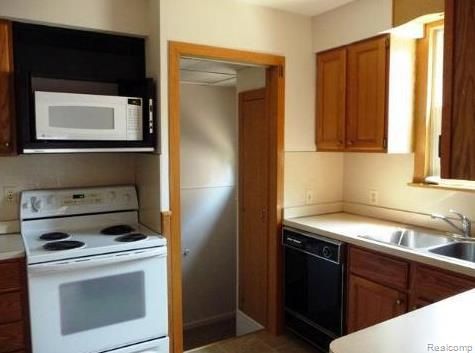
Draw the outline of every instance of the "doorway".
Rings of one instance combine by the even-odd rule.
[[[281,228],[283,160],[284,76],[284,58],[277,56],[182,43],[170,42],[169,49],[169,117],[170,179],[170,203],[171,213],[162,215],[163,229],[169,240],[170,256],[170,328],[171,346],[174,353],[183,353],[183,287],[182,264],[183,257],[182,246],[182,191],[180,177],[181,164],[180,147],[181,142],[180,99],[181,95],[180,74],[180,61],[184,58],[208,59],[235,63],[267,66],[265,78],[266,88],[263,92],[265,99],[265,115],[268,119],[268,139],[267,143],[268,153],[267,161],[268,169],[268,180],[265,184],[268,190],[265,220],[267,233],[266,254],[263,267],[267,271],[265,280],[267,288],[264,301],[266,309],[263,315],[266,327],[271,333],[276,334],[280,332],[282,321],[280,279],[281,275],[280,232]],[[263,217],[259,212],[258,217]]]

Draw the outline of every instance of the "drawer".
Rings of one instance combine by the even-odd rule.
[[[6,324],[0,325],[0,353],[3,353],[15,351],[21,351],[24,347],[24,334],[23,327],[24,323],[21,321],[16,323],[10,324]]]
[[[353,273],[381,284],[384,284],[390,287],[406,290],[408,288],[409,268],[409,263],[383,254],[374,253],[372,252],[357,248],[351,247],[349,256],[350,262],[350,271]]]
[[[10,293],[0,294],[0,324],[12,322],[16,321],[20,321],[22,318],[22,296],[20,292],[14,292]]]
[[[460,277],[454,274],[449,273],[423,266],[417,266],[414,281],[414,286],[417,296],[431,302],[435,302],[463,292],[475,288],[475,281],[474,281]]]
[[[22,288],[22,267],[20,262],[9,262],[5,263],[0,263],[0,292],[7,290],[18,289]]]

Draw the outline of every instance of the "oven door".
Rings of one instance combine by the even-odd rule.
[[[93,353],[111,350],[167,336],[168,331],[166,260],[166,247],[147,249],[32,265],[28,266],[30,314],[33,353],[61,353],[73,351],[77,353]]]
[[[68,140],[81,141],[85,140],[102,141],[126,141],[128,124],[127,118],[128,110],[128,101],[126,97],[80,94],[35,91],[35,114],[36,140]],[[131,128],[141,128],[137,122],[139,118],[138,113],[135,120],[129,124]],[[141,113],[141,104],[137,111]]]

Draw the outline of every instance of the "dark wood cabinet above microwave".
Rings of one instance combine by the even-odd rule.
[[[1,20],[0,23],[0,155],[10,155],[15,153],[15,122],[14,103],[13,68],[12,37],[11,39],[11,22]]]
[[[18,123],[19,151],[25,153],[116,151],[147,151],[154,150],[157,144],[157,132],[156,95],[155,82],[145,77],[145,40],[141,38],[20,23],[13,23],[13,45],[14,51],[16,104]],[[141,98],[143,110],[142,139],[133,141],[121,139],[101,139],[87,138],[74,140],[68,137],[56,136],[50,139],[38,136],[35,101],[36,92],[50,92],[105,96],[117,96],[135,98]],[[81,119],[81,114],[75,114],[75,119]]]

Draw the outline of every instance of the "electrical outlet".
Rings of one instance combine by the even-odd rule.
[[[11,186],[7,186],[3,188],[3,190],[4,198],[7,203],[12,204],[17,202],[17,196],[18,192],[17,187]]]
[[[373,205],[377,205],[379,201],[379,194],[377,190],[370,190],[369,193],[369,203]]]
[[[307,189],[305,195],[305,203],[308,204],[313,204],[314,200],[314,196],[313,191],[312,189]]]

